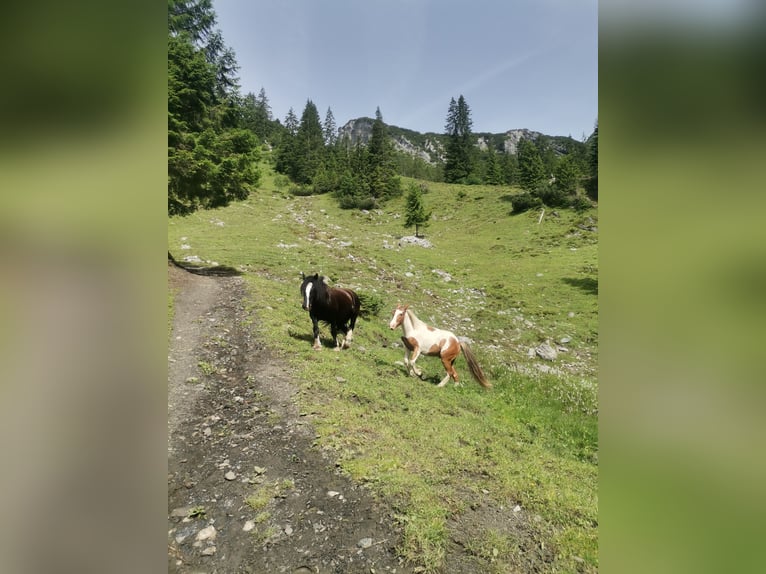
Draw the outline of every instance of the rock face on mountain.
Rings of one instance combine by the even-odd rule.
[[[388,131],[396,149],[412,156],[417,157],[430,164],[445,162],[445,151],[446,135],[442,134],[428,133],[424,134],[403,128],[388,125]],[[517,153],[519,143],[522,139],[535,140],[541,137],[546,137],[553,140],[563,139],[559,137],[552,138],[535,131],[524,129],[513,129],[501,134],[491,134],[487,133],[475,134],[477,147],[483,151],[492,146],[498,151],[513,155]],[[338,130],[339,141],[346,141],[353,146],[360,142],[367,146],[371,137],[373,118],[362,117],[349,121]],[[566,146],[553,141],[550,143],[556,153],[567,153]]]
[[[444,161],[445,150],[441,142],[432,134],[422,134],[394,126],[388,126],[388,130],[394,144],[394,148],[412,156],[417,157],[430,164]],[[367,145],[371,136],[373,122],[373,118],[363,117],[348,121],[345,125],[338,129],[338,141],[348,141],[352,147],[358,143]]]
[[[533,131],[526,129],[514,129],[506,132],[504,142],[504,152],[510,154],[516,154],[517,152],[518,145],[522,139],[534,140],[543,135],[539,132]]]
[[[367,117],[359,118],[348,121],[344,126],[338,128],[338,141],[348,140],[352,146],[360,143],[367,145],[371,136],[374,119]]]

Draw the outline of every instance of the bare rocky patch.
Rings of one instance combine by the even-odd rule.
[[[296,391],[286,367],[257,340],[257,318],[244,308],[245,284],[240,277],[203,277],[169,266],[170,287],[175,291],[175,314],[169,354],[168,407],[168,572],[314,573],[411,572],[394,552],[402,536],[387,508],[338,469],[335,463],[312,445],[316,436],[310,424],[300,415],[292,399]]]

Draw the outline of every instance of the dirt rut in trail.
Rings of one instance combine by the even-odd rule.
[[[402,535],[385,507],[377,503],[369,492],[338,471],[336,465],[313,446],[315,434],[307,420],[299,415],[292,398],[297,390],[285,365],[258,341],[258,318],[244,309],[245,286],[241,277],[203,277],[169,266],[169,285],[175,294],[175,313],[169,351],[168,398],[168,572],[181,573],[277,573],[302,574],[411,572],[394,553]]]

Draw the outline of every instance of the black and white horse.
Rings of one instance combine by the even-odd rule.
[[[321,346],[319,335],[319,320],[331,326],[331,331],[336,352],[343,348],[348,348],[353,338],[353,331],[361,306],[360,299],[354,291],[344,288],[332,288],[327,285],[325,277],[317,274],[307,276],[301,273],[303,281],[300,288],[303,309],[308,311],[313,324],[314,349],[319,350]],[[338,342],[337,338],[339,331],[345,335],[341,346]]]

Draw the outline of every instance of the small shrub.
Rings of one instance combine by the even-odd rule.
[[[547,207],[558,207],[563,208],[571,206],[572,199],[566,192],[551,186],[540,186],[534,192]]]
[[[581,195],[577,195],[572,201],[572,206],[576,211],[580,212],[584,211],[588,209],[592,206],[591,202],[585,197]]]
[[[376,294],[370,293],[358,293],[361,303],[361,310],[360,315],[365,316],[374,317],[378,315],[384,304],[382,298]]]
[[[537,208],[542,205],[541,199],[535,195],[527,192],[516,196],[514,196],[511,201],[512,207],[512,214],[517,214]]]
[[[313,194],[313,188],[303,185],[294,185],[288,192],[294,196],[309,196]]]
[[[274,185],[277,190],[281,190],[285,188],[289,185],[289,179],[286,175],[279,174],[274,177]]]

